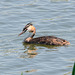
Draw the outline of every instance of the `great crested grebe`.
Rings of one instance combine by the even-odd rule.
[[[32,35],[24,40],[25,43],[34,44],[39,44],[52,45],[69,45],[71,43],[63,39],[55,37],[56,36],[45,36],[34,38],[33,38],[36,32],[36,30],[32,23],[28,23],[23,29],[23,30],[19,35],[19,36],[27,31],[27,30],[32,33]]]

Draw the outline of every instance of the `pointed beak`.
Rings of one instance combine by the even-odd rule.
[[[19,36],[26,32],[27,31],[26,27],[25,30],[22,31],[18,36]]]
[[[18,36],[22,35],[24,32],[23,30]]]

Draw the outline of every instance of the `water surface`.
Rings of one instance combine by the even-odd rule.
[[[24,75],[71,75],[72,67],[75,60],[75,23],[75,1],[73,0],[36,0],[1,0],[0,3],[0,75],[21,75],[22,71]],[[18,35],[22,30],[25,25],[30,22],[32,22],[36,28],[36,33],[35,37],[53,35],[62,38],[66,39],[66,40],[70,41],[71,45],[69,46],[62,46],[58,47],[52,46],[43,45],[27,44],[22,43],[24,38],[26,37],[27,33],[22,35],[23,36],[18,37]]]

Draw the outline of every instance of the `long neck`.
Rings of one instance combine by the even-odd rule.
[[[32,38],[33,39],[34,36],[36,32],[36,30],[34,26],[30,26],[28,29],[30,33],[33,33],[31,35],[29,34],[28,38],[25,40],[29,42]]]
[[[33,38],[35,34],[33,32],[31,36],[31,32],[27,38],[25,38],[25,41],[29,42],[32,38],[33,40]]]
[[[35,34],[33,33],[31,37],[32,38],[33,38]]]
[[[34,26],[30,26],[29,31],[30,32],[32,33],[31,38],[33,38],[36,32],[36,30]]]
[[[32,39],[34,37],[35,33],[30,32],[27,38],[31,37]]]

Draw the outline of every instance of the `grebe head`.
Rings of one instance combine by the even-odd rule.
[[[24,33],[28,30],[29,32],[33,32],[34,35],[36,31],[36,30],[32,23],[28,23],[23,29],[21,33],[20,32],[19,36]]]

